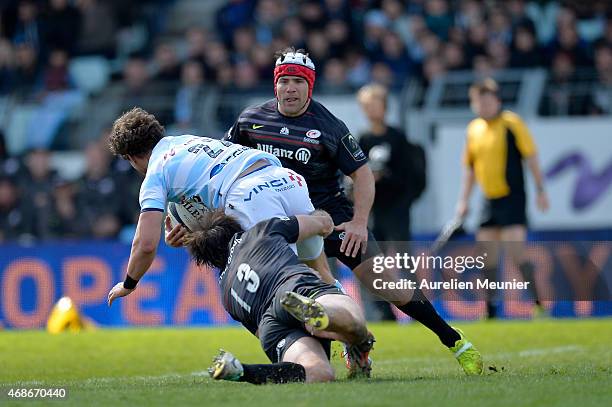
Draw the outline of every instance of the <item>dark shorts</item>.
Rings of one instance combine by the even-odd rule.
[[[368,230],[368,241],[367,250],[365,256],[359,255],[354,258],[346,255],[340,251],[340,249],[344,236],[344,232],[335,231],[326,238],[324,242],[324,248],[325,254],[329,257],[335,257],[352,270],[362,263],[363,260],[383,254],[372,232]],[[336,225],[352,220],[353,214],[353,205],[346,197],[342,197],[320,209],[322,209],[329,213]]]
[[[502,227],[516,225],[527,225],[526,206],[526,199],[524,194],[510,194],[508,196],[496,199],[487,199],[484,203],[481,216],[480,227]]]
[[[307,297],[315,299],[327,294],[337,294],[344,295],[339,288],[323,282],[315,273],[304,273],[288,280],[279,287],[273,300],[272,304],[263,316],[258,329],[258,335],[263,349],[272,363],[281,362],[285,352],[294,343],[302,337],[311,337],[312,335],[306,331],[302,323],[296,319],[281,306],[280,300],[285,291],[291,291]],[[329,359],[332,341],[327,339],[315,338],[320,342]]]

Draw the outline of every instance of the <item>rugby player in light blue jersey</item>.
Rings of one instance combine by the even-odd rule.
[[[272,154],[224,141],[190,135],[164,137],[164,129],[153,115],[140,108],[134,108],[117,119],[113,126],[110,138],[110,148],[113,153],[129,161],[134,168],[145,176],[140,192],[141,211],[132,245],[125,281],[115,285],[109,293],[108,300],[109,305],[117,298],[130,294],[151,265],[155,257],[160,238],[165,209],[168,202],[184,203],[190,201],[204,205],[210,209],[224,209],[227,215],[235,217],[246,231],[261,221],[276,217],[289,216],[312,213],[314,208],[310,200],[306,183],[300,175],[282,167],[279,160]],[[314,264],[323,264],[323,239],[317,236],[313,239],[295,249],[301,260]],[[186,230],[178,225],[167,231],[166,242],[172,246],[178,246]],[[316,267],[326,281],[335,282],[329,271]]]

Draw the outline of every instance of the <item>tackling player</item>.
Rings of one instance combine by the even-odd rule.
[[[238,219],[244,229],[248,229],[259,221],[277,216],[286,216],[312,213],[314,208],[309,198],[306,184],[300,176],[291,171],[281,167],[280,162],[274,155],[225,141],[189,135],[164,138],[164,129],[154,116],[139,108],[134,108],[115,121],[110,138],[110,151],[129,161],[138,172],[145,175],[140,192],[141,211],[132,245],[125,281],[114,286],[107,297],[109,305],[117,298],[130,294],[153,262],[160,238],[160,230],[167,202],[191,201],[205,206],[210,209],[221,208]],[[310,260],[322,256],[322,237],[316,236],[300,244],[299,250],[301,259]],[[179,246],[185,233],[185,228],[177,226],[168,233],[167,240],[173,246]],[[254,206],[254,196],[266,204]]]
[[[502,109],[497,83],[490,78],[475,84],[469,90],[470,103],[473,111],[478,117],[468,124],[464,158],[465,167],[463,186],[457,206],[457,217],[465,217],[469,209],[469,200],[474,184],[478,183],[486,199],[476,240],[485,243],[489,261],[485,264],[486,272],[494,279],[497,275],[497,247],[495,242],[515,242],[504,246],[529,284],[537,305],[539,304],[535,288],[532,264],[520,260],[527,232],[526,197],[523,168],[524,160],[533,175],[537,190],[537,206],[542,211],[547,211],[549,204],[537,156],[537,151],[533,138],[523,120],[516,114]],[[495,318],[497,314],[497,306],[493,300],[492,294],[488,292],[487,313],[489,318]]]
[[[294,381],[318,382],[334,380],[334,372],[329,362],[331,338],[349,344],[349,355],[353,361],[349,376],[370,376],[370,365],[368,354],[375,340],[367,330],[364,316],[359,306],[336,286],[324,282],[310,269],[299,261],[290,245],[315,235],[328,236],[333,230],[332,218],[326,213],[319,211],[312,214],[270,219],[259,223],[245,233],[235,219],[219,211],[206,213],[203,230],[187,234],[186,244],[197,264],[210,266],[222,270],[219,282],[221,288],[223,305],[229,314],[260,340],[262,347],[272,364],[266,365],[243,365],[230,353],[223,351],[215,359],[210,371],[213,378],[259,384],[268,382],[283,383]]]
[[[274,72],[274,88],[275,98],[257,106],[247,108],[239,117],[224,139],[276,155],[285,167],[293,170],[304,176],[309,186],[310,196],[315,207],[327,211],[332,217],[337,228],[325,241],[325,253],[330,257],[336,257],[351,269],[367,288],[372,290],[373,275],[371,265],[367,260],[382,253],[372,235],[367,229],[367,221],[374,197],[374,179],[365,155],[345,124],[328,111],[323,105],[312,99],[312,95],[315,78],[315,65],[304,51],[291,48],[277,54]],[[482,374],[482,360],[479,352],[460,333],[447,324],[420,290],[415,290],[413,299],[412,292],[374,292],[394,304],[403,312],[423,324],[436,333],[442,343],[451,350],[467,374]],[[345,196],[341,183],[342,173],[353,179],[354,204]]]

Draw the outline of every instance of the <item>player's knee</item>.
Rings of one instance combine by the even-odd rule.
[[[335,375],[333,370],[330,364],[325,362],[317,361],[303,364],[306,374],[306,383],[323,382],[327,382],[335,380]]]

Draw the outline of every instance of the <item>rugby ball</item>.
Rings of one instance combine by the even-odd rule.
[[[185,201],[181,203],[169,202],[167,209],[167,214],[170,218],[172,228],[179,224],[184,226],[191,232],[199,230],[202,230],[202,223],[204,214],[210,210],[201,203],[190,201]]]

